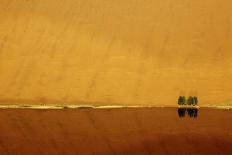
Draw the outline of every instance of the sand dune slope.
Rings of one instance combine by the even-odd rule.
[[[179,1],[171,0],[136,0],[100,0],[96,1],[90,0],[0,0],[0,98],[1,104],[18,103],[88,103],[96,105],[119,104],[127,104],[172,105],[176,104],[176,98],[180,95],[199,95],[200,104],[232,105],[232,51],[232,22],[232,2],[228,0],[221,1],[215,0],[183,0]]]

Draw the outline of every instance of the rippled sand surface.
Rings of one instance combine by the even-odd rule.
[[[96,109],[86,108],[84,109],[43,110],[21,109],[0,109],[0,155],[7,155],[78,155],[151,155],[155,154],[164,155],[174,155],[178,154],[183,155],[206,155],[231,154],[232,150],[232,111],[225,110],[199,109],[197,118],[191,118],[186,115],[185,117],[179,117],[176,108],[140,108]]]
[[[232,2],[228,0],[221,1],[217,0],[164,0],[139,0],[135,1],[129,0],[64,0],[0,0],[0,104],[54,104],[52,103],[103,105],[131,105],[138,104],[170,106],[174,105],[178,95],[198,95],[201,105],[232,105],[232,52],[232,23]]]

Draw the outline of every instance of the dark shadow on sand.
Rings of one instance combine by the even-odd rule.
[[[185,117],[186,111],[187,113],[190,118],[197,118],[198,114],[198,109],[196,108],[178,108],[178,112],[177,110],[178,114],[178,115],[181,119],[181,117]]]

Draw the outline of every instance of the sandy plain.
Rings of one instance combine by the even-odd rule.
[[[187,117],[179,118],[176,108],[131,108],[109,109],[98,109],[85,108],[81,109],[45,110],[19,109],[0,109],[0,154],[3,155],[91,155],[152,155],[156,154],[163,155],[216,155],[220,154],[227,155],[231,154],[232,150],[232,112],[225,110],[205,109],[203,108],[198,111],[198,117],[194,118]]]
[[[228,0],[179,0],[135,0],[99,0],[95,1],[91,0],[0,0],[0,104],[79,104],[102,105],[152,105],[175,106],[178,95],[198,95],[201,105],[232,105],[232,43],[232,2]]]

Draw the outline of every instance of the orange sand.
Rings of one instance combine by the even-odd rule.
[[[4,110],[0,108],[0,154],[3,155],[156,155],[220,155],[229,155],[232,151],[232,126],[231,122],[232,116],[232,112],[223,110],[212,110],[200,109],[197,119],[191,119],[187,117],[183,118],[179,118],[175,108],[142,108],[136,109],[131,108],[127,109],[102,109],[48,110],[10,109]]]
[[[175,105],[178,95],[198,95],[201,105],[232,105],[232,29],[232,0],[193,0],[182,0],[178,1],[172,0],[158,0],[154,1],[148,0],[139,0],[135,1],[129,0],[65,0],[0,0],[0,104],[10,104],[65,103],[103,105],[119,104],[128,105],[138,104],[147,105]]]

